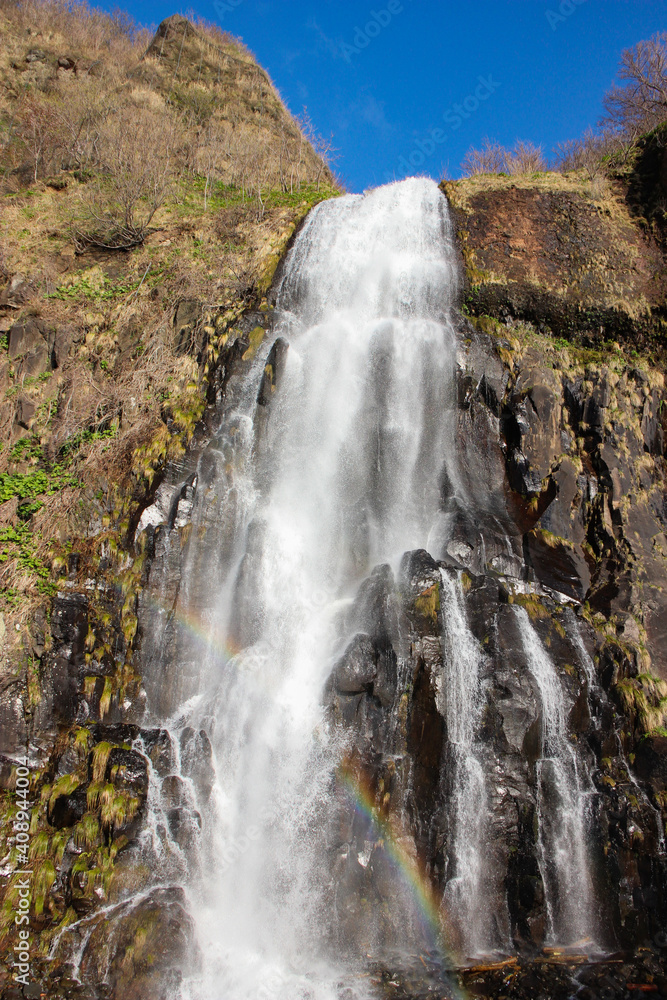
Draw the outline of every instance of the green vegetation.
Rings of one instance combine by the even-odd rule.
[[[663,681],[649,673],[643,673],[636,677],[622,680],[616,685],[616,691],[625,712],[634,722],[636,727],[644,734],[653,734],[667,727],[667,682]]]
[[[0,504],[16,497],[19,501],[18,515],[25,518],[40,508],[41,503],[25,503],[42,496],[50,496],[69,486],[79,486],[79,481],[61,465],[55,465],[48,471],[38,469],[24,474],[20,473],[0,473]]]

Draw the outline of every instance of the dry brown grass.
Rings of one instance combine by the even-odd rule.
[[[94,563],[107,536],[124,540],[134,510],[159,466],[182,452],[204,407],[211,352],[204,326],[217,320],[231,329],[247,304],[259,302],[298,219],[319,196],[315,188],[330,175],[298,122],[289,115],[270,81],[245,48],[210,25],[187,26],[175,18],[144,59],[148,38],[132,25],[84,6],[55,3],[9,4],[0,0],[0,123],[4,236],[0,259],[0,286],[19,273],[26,279],[20,304],[0,304],[3,331],[17,319],[39,318],[52,330],[71,330],[72,349],[55,370],[29,377],[22,361],[0,350],[0,474],[24,475],[65,465],[68,478],[55,492],[39,496],[42,506],[26,521],[13,501],[0,506],[0,530],[28,524],[27,546],[1,543],[0,586],[21,599],[2,608],[8,625],[25,622],[57,578],[71,545]],[[71,238],[79,232],[111,232],[120,225],[141,230],[141,241],[129,252],[105,253],[88,249]],[[181,300],[196,301],[200,320],[190,355],[177,346],[173,319]],[[28,431],[17,423],[20,400],[35,405]],[[25,556],[52,572],[45,578],[25,567]],[[18,456],[11,448],[24,437],[32,450]],[[45,56],[26,63],[33,47]],[[77,69],[57,66],[67,56]]]
[[[147,218],[156,185],[164,192],[170,181],[192,174],[240,187],[262,203],[264,191],[279,187],[284,191],[299,190],[303,184],[334,181],[325,161],[332,144],[319,138],[306,116],[300,123],[289,114],[269,78],[243,45],[204,21],[194,25],[180,16],[167,19],[149,44],[148,33],[124,17],[108,15],[82,3],[66,4],[59,0],[29,0],[20,4],[4,2],[0,8],[0,22],[8,42],[0,58],[0,112],[4,118],[0,164],[5,170],[5,189],[14,192],[66,169],[93,173],[99,178],[90,235],[116,228],[143,235],[146,226],[126,219],[128,203],[141,204]],[[138,179],[133,191],[128,190],[127,176]],[[152,169],[142,170],[145,161],[152,161]]]

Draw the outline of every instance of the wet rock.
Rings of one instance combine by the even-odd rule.
[[[184,780],[176,775],[169,775],[162,780],[161,788],[162,796],[165,806],[169,809],[177,808],[185,803],[187,796]]]
[[[49,806],[47,817],[50,824],[57,829],[61,829],[74,826],[83,816],[87,809],[86,787],[79,787],[71,794],[58,796],[53,804]]]
[[[401,563],[400,582],[401,588],[406,594],[416,595],[421,594],[440,580],[440,571],[438,565],[426,550],[417,550],[405,554]]]
[[[578,601],[583,602],[588,592],[591,581],[591,574],[581,548],[573,543],[542,530],[535,530],[526,535],[527,554],[536,577],[544,587]]]
[[[187,912],[184,891],[176,888],[160,888],[153,891],[133,905],[122,905],[108,916],[102,915],[93,921],[91,934],[85,947],[81,964],[81,977],[85,983],[94,984],[103,981],[109,984],[113,996],[123,1000],[167,1000],[176,994],[184,973],[196,965],[197,959],[193,923]]]
[[[145,749],[155,771],[160,777],[164,777],[174,771],[175,761],[175,755],[171,737],[168,731],[163,729],[142,730],[141,735]]]
[[[103,742],[113,744],[131,744],[139,736],[141,731],[137,725],[126,723],[111,725],[98,723],[91,727],[95,743]]]
[[[654,793],[664,794],[667,789],[667,737],[661,736],[648,736],[640,741],[636,749],[633,770],[641,780],[650,786]]]
[[[83,594],[70,592],[57,594],[54,600],[51,618],[52,649],[42,658],[41,684],[42,698],[37,708],[38,725],[48,732],[57,720],[70,724],[77,716],[80,668],[85,665],[84,644],[88,629],[88,598]]]
[[[279,387],[284,372],[289,346],[288,342],[279,336],[273,345],[267,358],[265,369],[258,395],[258,405],[268,407],[274,394]]]
[[[343,694],[356,694],[371,689],[377,674],[377,668],[375,648],[369,636],[361,634],[355,637],[341,659],[333,670],[333,678],[336,689]]]
[[[182,731],[180,739],[181,759],[181,770],[183,775],[192,779],[202,800],[206,801],[209,797],[214,784],[213,755],[210,740],[205,730],[196,731],[191,727],[187,727]]]
[[[145,799],[148,789],[148,768],[146,758],[136,750],[114,747],[109,754],[106,770],[106,776],[116,787],[132,793],[141,800]]]
[[[188,851],[196,844],[202,825],[201,817],[199,813],[183,806],[169,808],[167,813],[170,835],[182,850]]]
[[[396,656],[390,644],[378,645],[366,634],[357,634],[334,669],[332,675],[333,688],[341,695],[355,695],[365,692],[378,699],[381,705],[387,709],[391,705],[395,696],[397,677]]]
[[[387,648],[398,638],[398,621],[397,598],[393,573],[389,565],[377,566],[359,589],[355,599],[350,627],[369,634],[373,642],[380,648]]]

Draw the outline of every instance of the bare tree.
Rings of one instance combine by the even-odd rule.
[[[499,173],[505,170],[506,164],[507,152],[503,146],[494,140],[490,140],[487,136],[483,141],[480,149],[470,148],[463,161],[462,167],[466,175],[471,176],[483,174]]]
[[[27,97],[19,114],[16,134],[21,144],[30,157],[32,174],[36,182],[40,173],[45,173],[55,158],[62,143],[61,130],[61,119],[56,107],[31,97]]]
[[[555,151],[558,169],[564,172],[576,170],[584,170],[591,181],[603,173],[606,159],[620,150],[622,145],[617,134],[608,129],[598,134],[590,126],[584,133],[580,139],[571,140],[558,144]]]
[[[109,115],[101,134],[102,176],[89,187],[83,225],[76,227],[75,238],[79,245],[94,245],[111,249],[123,249],[140,244],[144,239],[153,216],[165,200],[173,181],[173,156],[177,138],[176,124],[165,115],[157,115],[146,109],[124,106]]]
[[[654,128],[667,120],[667,32],[661,32],[622,53],[618,77],[623,83],[612,88],[604,99],[605,115],[601,123],[610,127],[625,137],[630,143],[634,143],[640,135]]]
[[[316,185],[319,192],[322,177],[327,174],[331,175],[331,165],[337,158],[337,151],[333,144],[333,132],[328,139],[323,137],[315,128],[305,106],[302,115],[297,119],[301,131],[314,150],[316,159],[315,174]]]
[[[531,142],[526,142],[518,140],[512,151],[507,153],[505,159],[507,172],[513,175],[517,175],[545,171],[547,166],[541,147],[537,147]]]

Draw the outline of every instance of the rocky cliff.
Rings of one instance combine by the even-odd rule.
[[[481,651],[484,692],[484,767],[505,774],[490,803],[495,845],[486,885],[491,911],[505,915],[488,933],[529,961],[542,949],[547,916],[537,837],[540,698],[527,677],[525,634],[530,629],[567,681],[567,738],[586,763],[597,838],[592,876],[606,950],[626,953],[649,943],[658,956],[667,910],[664,827],[667,804],[667,720],[664,324],[665,320],[664,161],[649,143],[630,175],[593,190],[580,175],[480,179],[444,185],[455,215],[466,282],[459,319],[457,440],[469,492],[479,500],[475,519],[449,502],[453,534],[440,564],[421,551],[407,555],[398,580],[383,566],[365,583],[350,613],[358,636],[333,671],[324,696],[332,719],[350,732],[349,768],[362,776],[379,810],[407,809],[419,854],[436,889],[447,880],[451,767],[442,767],[449,745],[441,643],[449,579],[461,573],[467,621]],[[324,195],[314,159],[309,186],[294,192],[275,187],[259,208],[221,178],[211,214],[201,184],[161,210],[142,244],[121,256],[75,250],[45,222],[86,178],[61,170],[62,188],[42,178],[10,199],[16,222],[5,255],[3,392],[2,559],[6,567],[0,685],[4,955],[16,945],[17,869],[29,870],[33,973],[54,996],[159,997],[174,989],[190,946],[191,922],[181,890],[154,888],[140,852],[150,779],[171,782],[169,823],[179,844],[196,834],[197,819],[184,810],[173,755],[204,796],[210,789],[210,743],[206,731],[186,733],[177,749],[164,730],[144,727],[144,662],[155,653],[157,611],[175,607],[188,550],[194,492],[206,486],[205,452],[220,412],[246,377],[258,348],[271,334],[273,273],[300,218]],[[185,67],[183,87],[222,86],[229,59],[241,60],[242,94],[257,86],[248,129],[285,112],[260,69],[242,52],[210,60],[208,46],[180,22],[163,26],[136,70],[141,83],[159,95],[167,77]],[[22,72],[66,73],[70,50],[12,38]],[[622,996],[630,974],[664,992],[660,961],[646,953],[620,977],[607,968],[609,996]],[[25,755],[30,776],[29,859],[16,842],[18,765]],[[272,350],[258,399],[268,421],[286,350],[279,340]],[[81,920],[79,985],[58,949],[63,929]],[[374,911],[379,882],[350,864],[340,875]],[[140,903],[106,935],[105,904],[123,907],[130,888]],[[493,971],[465,979],[472,995],[498,995]],[[180,700],[153,675],[151,701],[166,711]],[[32,986],[18,992],[6,962],[0,975],[3,997],[40,995]],[[525,967],[511,967],[503,989],[531,992]],[[338,914],[354,943],[359,913]],[[597,996],[595,981],[583,978],[578,996]],[[234,513],[211,508],[210,530]],[[160,642],[178,641],[170,622]]]

